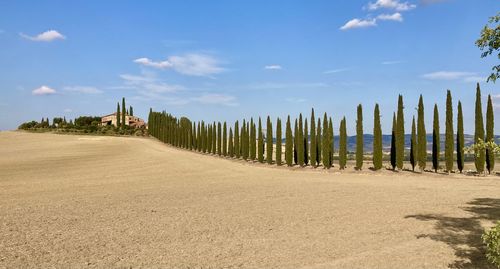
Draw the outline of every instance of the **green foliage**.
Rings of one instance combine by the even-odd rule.
[[[329,129],[327,113],[325,111],[323,119],[323,133],[322,142],[323,140],[322,149],[323,158],[322,160],[323,166],[328,169],[331,167],[330,152],[331,148],[329,134]]]
[[[433,139],[432,154],[432,158],[433,168],[436,173],[439,168],[440,145],[439,118],[438,109],[437,104],[435,104],[434,109],[433,131]]]
[[[227,125],[225,121],[224,120],[223,126],[222,143],[222,154],[223,156],[227,156]]]
[[[233,145],[234,149],[234,154],[236,158],[240,158],[241,154],[240,148],[240,144],[239,127],[239,122],[237,121],[235,122],[234,131],[234,141]]]
[[[125,128],[126,124],[125,117],[126,119],[126,110],[125,99],[123,96],[122,101],[122,106],[121,121],[121,125],[122,129]]]
[[[329,167],[332,167],[333,165],[334,146],[334,139],[333,126],[332,119],[330,116],[329,120],[328,129],[329,147]]]
[[[116,119],[117,127],[119,128],[121,125],[120,106],[119,101],[117,104]]]
[[[212,154],[214,154],[214,156],[217,152],[217,129],[215,121],[212,126]]]
[[[309,148],[308,144],[309,142],[308,125],[307,118],[305,118],[304,126],[303,145],[304,161],[304,165],[307,166],[309,162]]]
[[[445,138],[445,158],[446,169],[449,173],[453,170],[454,156],[454,139],[453,122],[452,99],[450,90],[447,91],[446,105]]]
[[[463,119],[462,106],[460,100],[458,103],[457,130],[456,144],[457,158],[457,167],[461,174],[462,173],[464,166],[464,132]]]
[[[272,160],[273,146],[273,140],[272,129],[272,125],[269,115],[267,118],[267,123],[266,132],[267,130],[266,139],[266,160],[268,164],[272,164],[273,158]]]
[[[246,127],[247,125],[245,120],[244,118],[241,130],[241,144],[240,146],[242,154],[242,158],[245,160],[249,159],[248,158],[248,131]]]
[[[363,122],[362,110],[362,106],[360,103],[357,108],[357,112],[356,131],[356,168],[357,170],[361,170],[363,165],[363,149],[364,145],[363,138],[363,125],[362,120]]]
[[[129,110],[130,116],[134,116],[133,108],[131,105]]]
[[[485,25],[480,34],[480,38],[475,42],[476,44],[482,52],[481,57],[484,58],[495,53],[498,53],[496,58],[500,59],[500,23],[500,11],[497,15],[489,18],[489,24]],[[500,76],[500,64],[492,67],[493,72],[490,75],[487,80],[487,82],[491,81],[495,82]],[[488,25],[491,24],[498,24],[496,25]]]
[[[229,129],[228,148],[228,153],[229,157],[233,158],[234,156],[234,150],[233,133],[231,128]]]
[[[321,121],[319,117],[318,116],[316,139],[316,156],[317,160],[316,165],[317,167],[321,162],[322,164],[322,134]]]
[[[294,130],[294,136],[293,138],[294,142],[293,146],[294,152],[293,157],[294,155],[294,163],[297,164],[298,164],[298,131],[298,119],[295,119]]]
[[[374,114],[374,121],[373,136],[374,134],[373,143],[373,160],[374,170],[378,170],[382,168],[382,157],[383,151],[382,138],[382,134],[380,118],[380,114],[379,105],[377,104],[375,105]]]
[[[263,163],[264,161],[264,144],[261,119],[259,116],[258,129],[258,133],[257,152],[257,156],[258,162]]]
[[[392,130],[391,143],[390,160],[392,168],[394,171],[396,168],[396,151],[397,145],[396,140],[396,130],[397,126],[396,115],[394,112],[393,117]]]
[[[290,120],[290,116],[287,117],[286,126],[286,131],[285,150],[285,158],[287,166],[291,167],[293,164],[293,137],[292,133]]]
[[[346,168],[347,156],[347,136],[346,125],[346,121],[345,117],[341,120],[340,125],[339,136],[340,134],[339,141],[339,165],[341,170],[345,169]]]
[[[416,147],[417,149],[416,133],[415,118],[414,116],[412,120],[411,135],[410,156],[410,161],[412,168],[413,172],[415,170],[416,162]]]
[[[422,171],[426,168],[427,154],[427,144],[426,133],[424,113],[424,109],[423,98],[421,94],[420,96],[418,106],[417,132],[417,152],[416,152],[418,163],[419,166]]]
[[[488,99],[486,117],[486,141],[489,142],[494,141],[494,114],[492,100],[491,95],[488,95]],[[493,171],[495,164],[495,158],[494,154],[491,150],[487,149],[486,150],[486,166],[488,171],[491,175],[491,171]]]
[[[483,243],[486,245],[486,256],[487,260],[499,268],[500,268],[500,221],[498,221],[496,225],[494,227],[487,231],[486,230],[482,236]]]
[[[478,82],[477,84],[476,91],[475,114],[475,130],[474,143],[478,143],[481,140],[485,140],[484,130],[482,110],[482,105],[480,87]],[[485,159],[485,150],[479,150],[475,155],[475,166],[478,173],[482,173],[484,171]]]
[[[399,170],[403,170],[404,152],[405,139],[404,122],[404,112],[403,99],[402,95],[399,95],[398,100],[397,120],[396,125],[397,123],[396,130],[396,165]]]
[[[310,152],[310,160],[311,164],[313,167],[317,167],[317,149],[316,145],[317,145],[316,137],[316,133],[315,118],[314,109],[312,109],[311,113],[310,142],[310,148],[309,146]]]
[[[276,132],[276,163],[279,167],[282,163],[282,126],[281,119],[279,118],[277,119]]]
[[[217,125],[217,153],[220,157],[222,154],[222,127],[220,122],[218,122]]]
[[[304,144],[303,125],[303,121],[302,114],[299,114],[298,127],[298,133],[296,134],[297,144],[297,158],[299,166],[304,166]]]
[[[250,159],[254,161],[256,158],[256,144],[257,140],[256,133],[256,127],[252,117],[250,124],[250,129],[251,127],[250,134],[250,140],[249,144],[250,148],[249,150],[250,154]]]

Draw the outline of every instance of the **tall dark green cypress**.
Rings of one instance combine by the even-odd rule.
[[[392,169],[395,170],[397,166],[396,159],[396,152],[397,148],[396,137],[397,126],[396,115],[394,112],[393,117],[392,132],[391,141],[391,145],[390,158]]]
[[[246,129],[245,143],[245,148],[247,159],[250,158],[250,137],[251,131],[250,122],[247,121],[245,130]]]
[[[382,134],[380,118],[380,114],[379,105],[377,104],[375,105],[374,114],[374,123],[373,136],[374,134],[373,141],[373,160],[374,170],[378,170],[382,168],[382,156],[383,152],[382,139]]]
[[[272,159],[273,147],[273,141],[272,128],[272,124],[269,116],[267,117],[266,140],[266,160],[268,164],[272,164],[273,158]]]
[[[304,166],[304,142],[303,127],[303,123],[302,114],[299,114],[298,128],[297,141],[297,155],[298,163],[300,166]]]
[[[220,122],[218,122],[217,125],[217,153],[220,157],[222,154],[222,127]]]
[[[224,120],[223,126],[222,143],[222,154],[223,156],[227,156],[227,125],[225,121]]]
[[[213,122],[212,131],[212,154],[217,154],[217,126],[215,122]]]
[[[134,116],[133,109],[133,108],[131,105],[129,111],[130,112],[130,116]]]
[[[207,148],[207,144],[206,129],[204,121],[202,121],[201,126],[201,136],[202,144],[201,142],[202,148],[202,152],[205,153],[206,153]]]
[[[344,116],[340,123],[340,127],[339,134],[340,135],[339,140],[339,168],[342,170],[346,168],[347,158],[347,137],[346,124],[346,120]]]
[[[285,158],[287,166],[289,166],[289,167],[293,165],[293,136],[291,128],[290,117],[289,115],[287,118],[286,127],[286,131],[285,150]]]
[[[457,157],[457,164],[458,170],[462,173],[464,166],[464,132],[463,119],[462,106],[460,101],[458,102],[457,129],[456,145]]]
[[[304,135],[303,139],[304,151],[304,165],[307,166],[309,162],[309,148],[308,144],[309,142],[308,125],[307,118],[305,118],[304,127]]]
[[[323,144],[322,147],[323,167],[329,169],[330,167],[330,148],[331,148],[329,135],[328,130],[329,132],[328,119],[326,111],[324,114],[323,121],[323,135],[322,140]]]
[[[331,116],[329,119],[328,129],[329,147],[329,167],[332,167],[333,165],[334,147],[334,139],[333,124]]]
[[[298,162],[298,127],[298,119],[295,119],[294,130],[294,134],[293,141],[294,139],[293,149],[294,155],[293,153],[294,161],[294,162],[297,166]]]
[[[453,113],[451,92],[449,89],[447,92],[446,104],[445,137],[445,163],[447,172],[451,172],[453,170],[454,156],[454,141],[453,118]]]
[[[256,159],[256,143],[257,139],[256,134],[256,127],[252,117],[251,119],[250,126],[251,129],[250,134],[250,159],[253,161],[257,160]]]
[[[484,130],[482,110],[482,105],[480,87],[478,82],[477,84],[476,92],[475,115],[475,130],[474,143],[478,143],[480,139],[481,140],[485,140]],[[485,155],[485,150],[479,150],[475,152],[475,166],[478,173],[484,173]]]
[[[121,114],[120,109],[120,105],[118,101],[117,105],[116,120],[116,125],[117,123],[116,127],[119,128],[121,127],[121,119],[120,112]],[[42,121],[43,123],[43,118]]]
[[[316,135],[316,157],[317,159],[316,166],[320,165],[322,162],[322,135],[321,122],[320,117],[318,117]]]
[[[397,146],[396,147],[396,164],[398,169],[401,170],[403,169],[404,153],[405,141],[404,120],[404,114],[403,110],[404,108],[403,103],[403,99],[402,95],[399,95],[398,102],[397,120],[396,141]]]
[[[126,124],[126,108],[125,99],[123,96],[122,101],[122,111],[121,115],[122,119],[121,120],[122,128],[125,128]]]
[[[241,154],[240,148],[240,144],[239,127],[239,122],[237,121],[235,122],[234,131],[234,140],[233,144],[234,150],[234,154],[236,158],[240,158]]]
[[[485,141],[488,142],[494,142],[494,114],[492,100],[491,95],[488,95],[488,99],[486,115],[486,137]],[[495,164],[495,157],[494,152],[490,149],[486,149],[486,165],[489,175],[493,171]]]
[[[277,118],[276,135],[276,163],[279,167],[282,163],[282,126],[281,119],[279,118]]]
[[[411,135],[411,139],[410,144],[411,142],[410,149],[410,161],[412,168],[413,172],[415,170],[416,162],[416,151],[417,147],[416,134],[415,117],[413,115],[412,124]]]
[[[360,103],[357,108],[357,112],[356,131],[356,168],[357,170],[361,170],[363,165],[363,148],[364,144],[363,137],[363,127],[362,120],[363,122],[362,110],[362,106]]]
[[[202,140],[201,131],[200,122],[198,122],[197,135],[197,151],[200,152],[202,151]]]
[[[264,161],[264,144],[262,128],[261,118],[259,116],[258,131],[258,138],[257,149],[258,155],[257,160],[258,158],[258,162],[263,163]]]
[[[229,157],[233,158],[234,156],[234,144],[233,139],[234,141],[232,129],[230,128],[229,127],[228,149],[228,153]]]
[[[424,110],[423,98],[421,94],[420,96],[418,106],[417,130],[417,155],[418,165],[421,171],[422,171],[426,168],[427,156],[427,137],[425,125]]]
[[[212,125],[210,124],[208,124],[207,131],[207,151],[209,154],[212,153],[212,138],[213,140],[212,133]]]
[[[434,109],[433,131],[433,145],[432,149],[433,168],[436,173],[439,168],[440,147],[440,143],[439,122],[439,117],[437,104],[435,104]]]
[[[315,118],[314,109],[312,109],[311,113],[310,142],[310,148],[309,146],[310,152],[310,160],[311,166],[316,167],[317,165],[317,151],[316,144],[317,146],[316,135],[316,127]]]
[[[242,158],[245,160],[249,159],[248,158],[248,150],[247,152],[248,146],[247,133],[246,126],[246,122],[244,118],[242,126],[241,139],[241,143],[240,147],[242,152]]]

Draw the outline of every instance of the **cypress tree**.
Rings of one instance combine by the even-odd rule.
[[[233,158],[234,156],[234,146],[233,137],[233,133],[231,128],[229,128],[228,149],[228,151],[229,157]]]
[[[130,105],[130,111],[129,109],[130,113],[130,116],[134,116],[133,109],[132,105],[131,107]]]
[[[492,101],[491,96],[492,95],[488,95],[488,99],[486,117],[486,142],[494,142],[494,114]],[[490,149],[486,149],[486,165],[489,175],[493,171],[495,164],[495,157],[494,152]]]
[[[281,119],[279,118],[277,118],[276,135],[276,163],[279,167],[282,163],[282,128]]]
[[[227,126],[225,121],[224,120],[223,126],[222,143],[222,154],[223,156],[227,156]]]
[[[403,103],[403,99],[402,95],[399,95],[398,102],[397,122],[396,139],[396,160],[397,168],[401,170],[401,169],[403,169],[404,153],[405,141],[404,120],[404,114],[403,110],[404,108]]]
[[[257,147],[258,157],[258,162],[263,163],[264,161],[264,144],[262,128],[261,118],[259,116],[258,131],[258,140]]]
[[[415,170],[416,162],[416,147],[417,149],[416,133],[415,118],[413,115],[412,124],[411,139],[410,144],[411,142],[410,153],[410,162],[412,166],[412,170],[414,171]]]
[[[324,114],[323,121],[323,132],[322,143],[323,141],[322,150],[323,164],[324,168],[330,168],[330,142],[329,135],[328,130],[329,132],[328,119],[326,111]]]
[[[346,120],[344,116],[340,123],[340,127],[339,134],[340,135],[339,140],[339,168],[342,170],[346,168],[347,158],[347,137],[346,124]]]
[[[454,139],[453,120],[452,103],[452,99],[450,90],[447,91],[446,105],[445,138],[445,163],[447,172],[451,172],[453,170],[454,156]]]
[[[125,121],[126,114],[125,99],[123,96],[122,101],[122,112],[121,116],[122,118],[121,120],[122,128],[125,128],[126,124],[126,119]]]
[[[297,145],[297,155],[298,163],[300,166],[304,166],[304,143],[303,126],[303,122],[302,115],[300,112],[299,117],[298,126]]]
[[[198,122],[197,129],[197,151],[199,151],[199,153],[202,149],[202,139],[201,135],[200,122]]]
[[[436,105],[435,103],[434,110],[433,132],[433,146],[432,150],[433,168],[436,173],[439,168],[439,164],[440,146],[439,124],[439,119],[437,103]]]
[[[267,118],[267,123],[266,146],[266,159],[268,164],[272,164],[273,143],[272,129],[272,125],[269,115]]]
[[[250,122],[245,123],[247,124],[245,130],[246,128],[246,134],[245,139],[246,145],[245,143],[245,148],[247,159],[250,157],[250,133],[251,131]]]
[[[309,141],[308,127],[307,118],[305,118],[304,127],[304,135],[303,139],[304,149],[304,162],[305,166],[307,166],[309,162],[309,149],[308,145]]]
[[[363,127],[362,120],[363,122],[362,111],[362,106],[360,103],[357,108],[357,112],[356,131],[356,168],[357,170],[361,170],[363,165],[363,147],[364,143],[363,138]]]
[[[256,157],[256,139],[257,141],[256,134],[256,127],[254,121],[253,123],[253,118],[251,119],[250,128],[251,128],[250,135],[250,159],[254,161],[255,161]]]
[[[422,95],[420,95],[418,107],[417,131],[417,154],[416,154],[420,170],[422,171],[426,168],[427,154],[427,137],[425,125],[424,114],[424,108],[423,99]]]
[[[316,166],[320,165],[322,162],[322,136],[321,121],[319,117],[318,116],[316,135],[316,158],[317,158],[316,162]]]
[[[212,153],[212,144],[213,146],[212,141],[213,140],[212,133],[212,126],[213,125],[209,124],[207,130],[207,150],[208,154]]]
[[[212,128],[212,154],[216,155],[217,153],[217,126],[215,122],[214,121]]]
[[[240,158],[241,154],[240,153],[240,144],[239,127],[239,122],[237,121],[235,122],[234,131],[234,140],[233,144],[234,150],[234,154],[236,158]]]
[[[394,112],[393,117],[392,131],[391,142],[391,147],[390,158],[392,169],[395,170],[396,168],[396,150],[397,146],[396,139],[396,130],[397,126],[396,115]]]
[[[375,105],[374,114],[374,123],[373,136],[374,134],[373,143],[373,160],[374,170],[378,170],[382,168],[382,153],[383,155],[382,149],[383,151],[382,142],[382,133],[380,120],[380,116],[379,105],[377,104]]]
[[[244,160],[247,160],[248,158],[248,150],[247,152],[248,146],[247,133],[246,126],[246,122],[244,118],[242,126],[241,139],[241,143],[240,147],[242,152],[242,156]]]
[[[217,154],[220,156],[222,156],[222,126],[220,122],[218,122],[217,125]]]
[[[316,139],[316,126],[315,119],[314,110],[313,108],[311,112],[310,141],[310,148],[309,146],[310,152],[310,162],[313,167],[316,167],[317,165],[317,151],[316,144],[317,146]]]
[[[334,146],[334,139],[333,126],[332,119],[330,116],[329,121],[328,128],[329,146],[329,167],[332,167],[333,165]]]
[[[462,173],[464,166],[464,134],[463,119],[462,106],[460,100],[458,103],[457,130],[457,139],[456,143],[457,159],[457,164],[458,170]]]
[[[201,144],[202,148],[202,152],[205,153],[206,153],[207,148],[207,144],[206,129],[204,121],[202,121],[201,126],[201,138],[202,142]]]
[[[293,136],[294,142],[294,162],[297,166],[298,162],[298,128],[298,121],[299,120],[295,119],[294,132],[294,138]]]
[[[477,144],[480,140],[484,140],[485,136],[484,134],[484,130],[482,110],[482,105],[480,89],[479,83],[477,83],[476,93],[475,114],[475,130],[474,143]],[[475,166],[478,173],[482,173],[484,171],[485,157],[485,150],[477,150],[475,153]]]
[[[116,120],[117,126],[115,127],[119,128],[121,125],[120,107],[119,101],[117,104]],[[42,122],[43,124],[43,120],[44,120],[42,117]]]
[[[293,137],[292,133],[290,120],[290,116],[287,117],[286,127],[286,131],[285,150],[285,158],[286,162],[289,167],[293,165]]]

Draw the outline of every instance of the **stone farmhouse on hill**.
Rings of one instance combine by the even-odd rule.
[[[142,119],[138,117],[127,114],[125,116],[125,125],[136,128],[139,128],[146,127],[146,124],[143,119]],[[115,113],[103,116],[101,119],[101,126],[112,125],[116,127],[117,127],[117,122],[116,111]]]

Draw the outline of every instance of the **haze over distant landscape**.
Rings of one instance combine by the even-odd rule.
[[[496,119],[500,117],[500,91],[497,84],[484,82],[496,58],[480,59],[480,52],[474,43],[488,18],[500,9],[500,2],[495,0],[473,1],[458,0],[386,1],[273,1],[196,1],[151,1],[145,2],[89,1],[1,1],[0,6],[0,79],[0,113],[9,116],[0,118],[0,130],[14,129],[22,122],[48,117],[64,116],[70,118],[82,115],[102,115],[111,113],[122,95],[134,106],[136,115],[146,119],[150,107],[157,111],[165,109],[172,114],[210,122],[223,118],[230,122],[238,119],[270,115],[283,118],[288,114],[309,113],[312,106],[320,113],[326,112],[333,117],[336,128],[341,117],[346,115],[348,133],[354,135],[355,105],[362,103],[368,116],[377,101],[381,107],[383,133],[390,134],[392,112],[396,110],[397,94],[403,94],[405,99],[406,130],[410,130],[411,117],[415,112],[419,94],[423,94],[426,105],[426,125],[431,126],[431,108],[435,102],[443,110],[447,89],[452,89],[454,108],[459,100],[463,102],[465,133],[473,134],[475,83],[480,83],[484,98],[489,94],[493,95]],[[373,120],[365,120],[365,133],[371,133]],[[495,124],[495,132],[500,133],[500,124]]]

